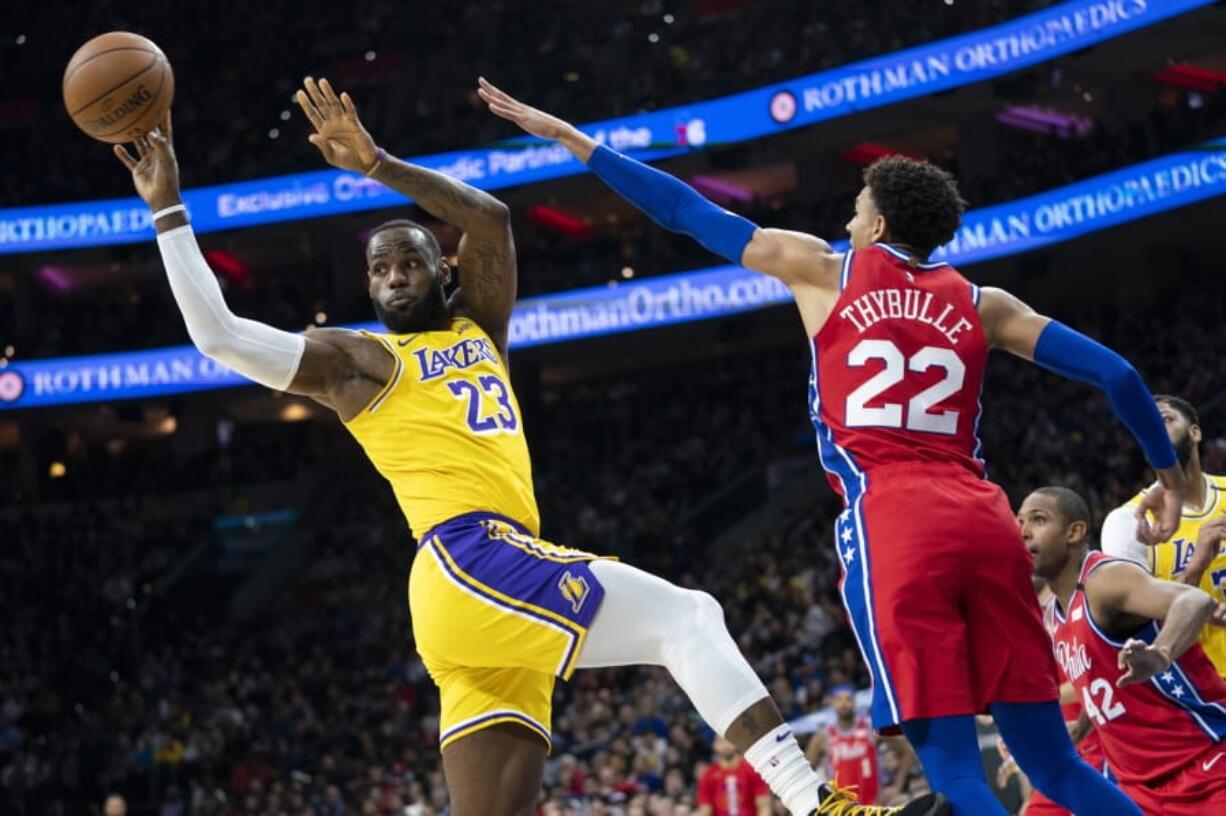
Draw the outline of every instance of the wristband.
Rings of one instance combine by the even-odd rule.
[[[162,217],[179,212],[186,212],[186,205],[181,203],[176,205],[170,206],[153,213],[151,217],[152,222],[156,223]]]
[[[378,148],[375,161],[371,166],[364,174],[367,177],[372,177],[386,157],[386,151],[382,148]]]

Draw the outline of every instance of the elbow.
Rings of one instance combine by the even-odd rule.
[[[483,215],[491,224],[495,224],[501,226],[509,226],[511,218],[510,208],[505,203],[498,199],[490,197],[489,202],[483,209]]]
[[[223,339],[213,336],[199,338],[193,338],[193,344],[198,351],[204,356],[216,361],[225,364],[225,358],[228,356],[229,346]]]
[[[1217,608],[1217,603],[1212,596],[1198,587],[1194,587],[1188,594],[1193,600],[1189,601],[1195,605],[1196,617],[1202,627],[1209,622]]]
[[[1112,352],[1110,363],[1104,367],[1103,386],[1112,393],[1119,393],[1124,390],[1137,387],[1145,388],[1144,383],[1134,366],[1120,355]]]

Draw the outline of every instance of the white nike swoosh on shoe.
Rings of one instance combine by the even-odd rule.
[[[1225,754],[1220,752],[1211,760],[1202,762],[1202,770],[1208,772]]]

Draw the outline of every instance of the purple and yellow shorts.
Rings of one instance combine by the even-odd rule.
[[[468,513],[435,526],[422,536],[409,578],[409,601],[413,630],[419,654],[441,693],[440,747],[494,724],[512,722],[526,727],[550,744],[551,699],[555,677],[566,679],[573,673],[589,627],[605,594],[589,565],[600,557],[541,540],[510,519],[490,513]]]

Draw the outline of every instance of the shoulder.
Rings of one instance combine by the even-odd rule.
[[[1138,582],[1144,582],[1150,578],[1148,572],[1136,562],[1125,558],[1108,557],[1099,559],[1089,567],[1083,582],[1087,595],[1099,596],[1104,595],[1110,596],[1125,591]]]
[[[372,358],[382,358],[394,353],[389,344],[378,335],[344,328],[327,327],[306,329],[305,335],[308,340],[331,346],[359,361]]]
[[[781,279],[790,286],[802,285],[824,289],[837,288],[845,254],[834,251],[828,242],[812,234],[776,228],[759,228],[755,232],[742,257],[742,263],[747,267]]]

